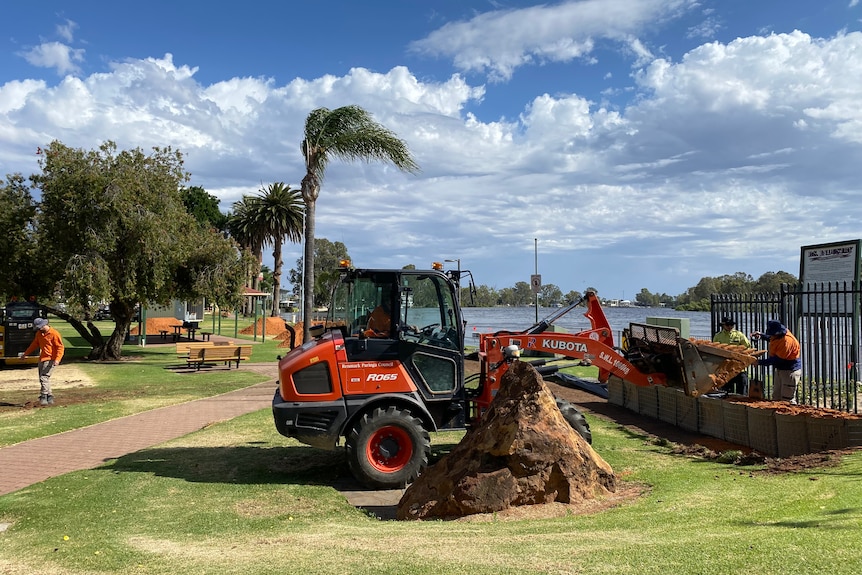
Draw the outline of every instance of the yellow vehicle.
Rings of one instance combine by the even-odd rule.
[[[0,362],[6,365],[38,364],[38,355],[22,358],[18,358],[18,353],[25,351],[32,341],[35,335],[32,322],[38,317],[46,317],[38,305],[32,302],[22,301],[11,301],[0,312]]]

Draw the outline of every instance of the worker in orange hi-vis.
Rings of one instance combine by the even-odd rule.
[[[37,348],[40,350],[38,368],[40,387],[40,394],[39,399],[40,405],[46,406],[54,404],[54,397],[51,389],[50,380],[52,372],[62,359],[64,354],[64,345],[59,332],[51,327],[47,319],[43,318],[35,318],[33,325],[37,333],[33,341],[24,352],[18,353],[19,358],[32,354]]]
[[[777,321],[771,319],[767,324],[767,329],[764,333],[756,332],[752,334],[752,338],[757,339],[763,338],[768,340],[768,357],[758,360],[758,365],[771,365],[774,369],[774,374],[772,400],[777,401],[787,401],[791,403],[796,403],[796,390],[801,378],[801,348],[798,340],[784,325]]]
[[[391,316],[388,301],[384,299],[381,304],[374,308],[369,316],[364,335],[370,338],[385,338],[390,337],[391,331]]]

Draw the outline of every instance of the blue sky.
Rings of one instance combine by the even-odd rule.
[[[604,297],[632,298],[641,289],[678,295],[705,276],[785,270],[798,275],[800,246],[862,238],[862,173],[862,7],[859,0],[590,0],[539,3],[523,1],[281,1],[214,4],[200,1],[136,3],[44,0],[38,3],[4,3],[0,14],[0,174],[37,171],[35,149],[54,140],[90,150],[109,138],[123,148],[171,146],[185,154],[191,181],[219,198],[224,212],[237,200],[279,180],[298,188],[303,168],[299,148],[305,116],[314,108],[359,104],[408,143],[423,171],[415,176],[382,165],[332,163],[317,205],[317,236],[345,243],[358,267],[393,267],[459,258],[478,283],[500,288],[529,280],[537,261],[542,280],[566,291],[595,286]],[[299,246],[287,245],[283,254],[291,266],[300,253]]]

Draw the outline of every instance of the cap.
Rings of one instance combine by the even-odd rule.
[[[734,319],[728,316],[723,316],[720,321],[721,325],[736,325],[736,323]]]
[[[33,322],[34,329],[38,330],[41,329],[47,325],[48,325],[48,320],[40,317],[41,318],[36,318]]]
[[[773,320],[767,322],[767,328],[763,335],[771,337],[773,336],[784,335],[787,333],[787,329],[784,325],[777,321]]]

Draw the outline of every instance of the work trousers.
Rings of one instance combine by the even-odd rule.
[[[774,369],[774,376],[772,397],[773,401],[787,401],[795,404],[796,400],[795,396],[797,387],[801,379],[801,370],[784,370]]]
[[[748,374],[744,371],[739,374],[727,382],[721,389],[726,392],[741,395],[747,395],[749,382]]]
[[[52,395],[50,382],[50,378],[54,368],[54,360],[46,360],[38,362],[38,370],[40,385],[40,396],[47,396]]]

